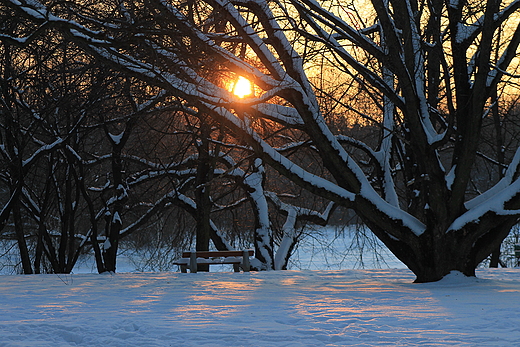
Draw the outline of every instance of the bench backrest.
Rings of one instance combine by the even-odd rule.
[[[202,258],[223,257],[242,257],[243,255],[243,251],[237,250],[234,250],[230,251],[197,251],[196,254],[197,258]],[[182,255],[183,258],[189,258],[191,253],[193,253],[188,251],[189,252],[183,252]],[[249,256],[253,256],[254,252],[253,250],[247,250]]]

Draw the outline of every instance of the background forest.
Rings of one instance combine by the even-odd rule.
[[[273,233],[268,243],[281,245],[285,229],[291,236],[290,244],[276,267],[285,268],[292,249],[302,235],[304,222],[309,221],[325,225],[329,220],[333,207],[293,185],[272,171],[267,174],[255,165],[255,155],[225,128],[203,113],[192,111],[177,99],[130,76],[119,72],[91,57],[55,31],[48,39],[22,47],[8,43],[1,46],[2,97],[1,102],[1,169],[2,237],[6,249],[16,246],[19,250],[20,271],[27,273],[70,273],[81,254],[93,252],[100,272],[115,271],[119,241],[144,252],[154,252],[157,262],[173,261],[182,251],[196,246],[199,250],[211,248],[224,249],[252,247],[255,224],[268,223]],[[320,170],[320,164],[309,150],[287,148],[289,152],[314,170]],[[269,203],[268,222],[256,212],[254,195],[259,185]],[[4,12],[3,28],[15,28],[24,24],[21,20]],[[336,223],[348,223],[352,217],[346,210],[336,214]]]
[[[322,7],[310,1],[277,2],[270,8],[262,2],[180,1],[164,2],[156,0],[94,2],[0,1],[0,236],[7,250],[16,246],[20,273],[71,273],[81,254],[93,254],[99,272],[116,271],[120,247],[138,249],[164,264],[174,260],[182,250],[255,248],[255,269],[285,269],[295,248],[313,230],[306,225],[367,225],[423,281],[437,280],[449,272],[444,264],[429,270],[420,256],[412,259],[407,254],[428,254],[425,249],[447,248],[421,234],[446,229],[472,207],[463,203],[491,189],[506,176],[520,141],[520,95],[517,88],[518,2],[457,2],[373,1],[373,6],[363,6],[353,1],[323,2]],[[485,211],[489,235],[477,227],[475,238],[499,244],[518,221],[517,196],[501,202],[517,212]],[[500,248],[495,246],[490,258],[488,248],[468,251],[470,260],[452,266],[469,274],[483,258],[492,266],[511,264],[508,257],[500,259]],[[254,81],[252,94],[244,97],[232,96],[239,75]],[[478,114],[477,136],[465,128],[474,129],[465,114]],[[316,181],[312,175],[353,193],[356,198]],[[410,11],[409,22],[396,15],[405,3]],[[461,227],[466,235],[474,231],[469,221]],[[452,20],[466,25],[466,32],[450,25]],[[384,205],[404,211],[398,218]],[[466,85],[460,75],[464,68],[471,83]],[[400,46],[402,67],[393,55]],[[419,127],[414,117],[426,117]],[[480,88],[479,80],[491,81]],[[465,46],[462,54],[453,47]],[[403,83],[404,76],[416,81]],[[498,232],[489,224],[501,225]],[[414,47],[416,37],[422,44]]]

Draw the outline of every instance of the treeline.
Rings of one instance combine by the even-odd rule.
[[[520,156],[518,130],[517,50],[520,45],[519,2],[372,1],[360,10],[354,2],[333,1],[325,7],[311,0],[290,0],[281,2],[200,0],[76,1],[0,0],[0,200],[0,233],[4,239],[16,240],[23,273],[70,272],[82,252],[93,252],[99,272],[116,271],[118,250],[125,239],[141,247],[220,249],[251,247],[255,249],[254,269],[284,269],[303,234],[303,223],[329,224],[334,211],[354,211],[383,244],[415,273],[419,282],[435,281],[455,270],[472,277],[476,267],[492,253],[491,266],[500,263],[500,244],[520,218]],[[240,75],[253,81],[254,94],[242,100],[228,88]]]
[[[55,30],[29,44],[20,45],[16,42],[2,41],[0,47],[0,208],[0,237],[4,240],[16,240],[22,273],[70,273],[82,253],[94,253],[98,272],[115,271],[120,242],[125,240],[134,247],[166,249],[173,253],[195,246],[198,250],[255,247],[257,261],[253,264],[257,269],[285,268],[291,253],[302,234],[302,221],[326,223],[333,209],[331,205],[298,189],[272,171],[268,176],[261,160],[227,129],[203,113],[195,110],[182,99],[113,69],[87,54]],[[5,8],[0,8],[1,33],[15,35],[23,32],[25,23]],[[316,165],[303,149],[294,154]],[[277,193],[283,194],[285,201],[280,200]]]

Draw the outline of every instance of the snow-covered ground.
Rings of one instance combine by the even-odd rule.
[[[366,228],[352,226],[345,229],[337,229],[333,227],[319,227],[308,232],[308,234],[300,243],[292,256],[288,268],[295,270],[302,270],[306,269],[315,270],[369,269],[400,268],[406,268],[406,266],[400,261]]]
[[[509,346],[520,346],[520,269],[478,269],[478,278],[467,278],[455,273],[437,283],[413,285],[414,276],[384,248],[377,247],[375,238],[358,237],[353,233],[341,234],[329,230],[319,237],[308,237],[294,256],[290,271],[240,273],[224,272],[226,268],[213,267],[211,273],[183,274],[173,271],[138,273],[136,269],[144,266],[139,254],[123,253],[118,262],[119,274],[94,274],[91,256],[81,262],[72,275],[5,275],[0,277],[0,347],[21,346],[115,346],[217,346]]]
[[[0,346],[198,346],[501,346],[520,346],[520,269],[479,269],[477,279],[454,274],[437,283],[413,284],[413,275],[406,269],[383,269],[385,270],[286,271],[253,273],[211,273],[183,274],[175,272],[145,273],[53,275],[0,275]]]

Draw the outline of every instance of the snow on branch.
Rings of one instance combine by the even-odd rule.
[[[458,44],[462,44],[468,46],[481,34],[484,27],[484,14],[478,18],[472,23],[468,24],[460,23],[462,22],[457,23],[457,34],[455,40]],[[487,29],[491,30],[495,30],[508,19],[510,18],[512,14],[520,8],[520,0],[515,0],[508,5],[499,12],[493,15],[493,26]],[[466,2],[457,2],[456,6],[451,6],[457,9],[459,5],[462,5]]]
[[[281,201],[275,193],[271,192],[265,192],[266,197],[281,211],[286,215],[286,220],[282,228],[283,236],[277,251],[276,252],[274,262],[275,269],[282,269],[286,264],[291,251],[297,242],[300,235],[297,231],[297,223],[302,220],[309,220],[316,224],[325,225],[329,219],[335,206],[334,202],[330,202],[322,213],[306,208],[295,206]]]
[[[300,126],[304,124],[299,114],[294,108],[280,105],[265,103],[261,103],[253,107],[256,111],[260,113],[262,117],[276,121],[281,124],[292,126]]]
[[[278,59],[268,48],[258,34],[250,25],[231,2],[227,0],[215,0],[215,2],[222,9],[222,13],[228,14],[228,19],[241,34],[243,39],[248,43],[258,57],[274,76],[277,80],[288,78],[284,69],[281,65]]]
[[[53,143],[44,145],[39,148],[28,158],[21,163],[25,167],[29,165],[34,162],[37,158],[46,153],[63,144],[65,139],[61,138],[56,139]]]
[[[291,211],[295,210],[295,219],[293,224],[293,227],[298,220],[306,220],[311,221],[315,224],[325,225],[329,219],[336,206],[337,205],[333,202],[328,203],[326,208],[321,212],[311,209],[292,205],[284,202],[280,199],[276,193],[272,192],[265,192],[266,197],[281,211],[285,212],[287,215]]]
[[[520,26],[518,26],[515,31],[513,37],[509,41],[507,46],[496,65],[491,65],[492,69],[489,73],[486,85],[488,87],[490,87],[498,84],[499,80],[505,75],[514,78],[520,78],[520,76],[511,74],[507,72],[507,69],[510,65],[512,61],[517,56],[517,52],[520,45]]]
[[[449,232],[459,230],[472,222],[476,222],[487,213],[492,212],[496,213],[498,215],[520,215],[520,210],[510,210],[505,207],[505,204],[520,194],[520,179],[517,178],[516,180],[502,189],[503,184],[498,184],[492,188],[492,194],[487,194],[488,199],[473,199],[477,202],[482,202],[479,204],[475,204],[475,201],[466,205],[471,207],[468,211],[463,214],[454,221],[446,231]]]
[[[242,120],[236,117],[226,109],[221,107],[216,108],[211,105],[207,105],[208,109],[226,120],[227,124],[231,125],[236,129],[240,129],[241,133],[248,137],[249,141],[254,143],[254,147],[259,147],[262,158],[270,165],[274,167],[296,183],[316,194],[327,198],[332,201],[355,202],[357,194],[342,187],[328,180],[310,173],[283,155],[267,143]],[[361,190],[358,194],[375,205],[377,209],[391,218],[402,223],[413,231],[414,235],[420,236],[426,229],[425,225],[413,216],[395,206],[393,206],[379,196],[361,170],[345,151],[332,134],[329,134],[331,143],[336,144],[336,148],[345,159],[344,159],[361,183]]]
[[[480,205],[484,204],[488,201],[492,200],[504,190],[510,190],[513,188],[510,188],[513,183],[513,181],[519,177],[520,169],[520,148],[518,148],[513,159],[509,165],[505,173],[503,178],[492,187],[482,194],[481,194],[473,199],[466,202],[465,207],[470,210]]]
[[[299,10],[309,15],[306,18],[307,20],[315,19],[336,32],[334,36],[342,39],[346,39],[368,51],[372,55],[381,59],[385,56],[384,51],[372,40],[363,33],[368,32],[372,32],[379,28],[379,25],[374,25],[368,28],[359,30],[353,27],[337,16],[324,8],[314,0],[291,0],[292,4]],[[307,5],[311,12],[304,8],[302,4]]]
[[[382,49],[366,37],[360,32],[352,28],[341,19],[337,17],[333,14],[325,10],[313,1],[304,1],[304,3],[309,4],[309,8],[317,12],[313,12],[302,6],[298,0],[292,0],[293,5],[298,9],[300,14],[312,28],[316,33],[318,40],[336,53],[359,73],[370,82],[371,85],[375,87],[390,98],[396,105],[402,106],[404,101],[393,88],[386,83],[383,79],[372,71],[364,64],[360,62],[345,49],[344,45],[340,44],[334,36],[326,32],[316,21],[316,19],[333,31],[341,33],[340,30],[348,28],[349,35],[344,36],[354,43],[359,45],[369,53],[383,63],[389,59]],[[333,18],[333,22],[328,21]],[[305,35],[312,35],[308,33]]]

